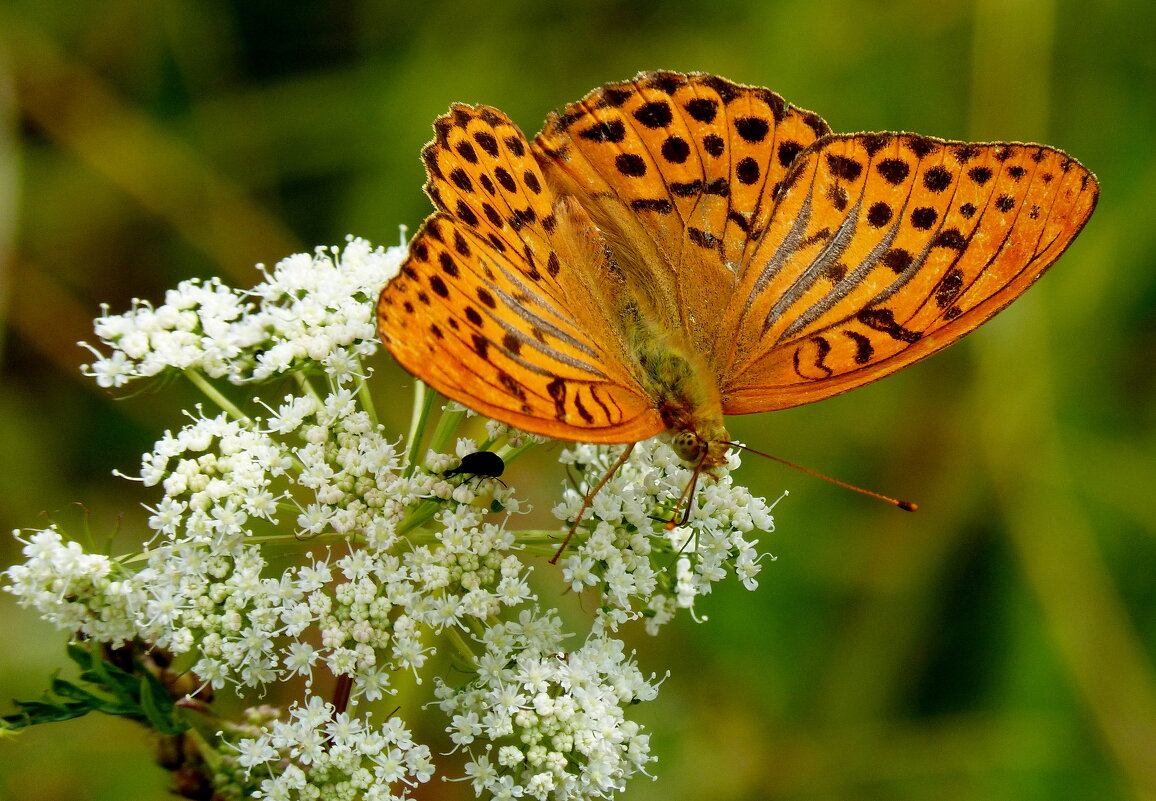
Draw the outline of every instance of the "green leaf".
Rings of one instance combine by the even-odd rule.
[[[0,718],[9,728],[14,729],[45,723],[62,721],[82,716],[93,710],[91,706],[84,702],[77,702],[64,704],[51,702],[47,697],[42,701],[22,701],[14,700],[14,704],[23,711],[15,714],[6,715]]]
[[[157,731],[164,734],[177,734],[190,727],[179,716],[172,697],[156,676],[146,671],[142,674],[139,688],[141,709],[150,725]]]
[[[99,698],[92,693],[67,680],[58,678],[54,678],[51,683],[51,691],[62,698],[80,701],[103,702],[104,699]]]
[[[139,705],[139,682],[136,676],[121,669],[104,659],[94,659],[91,669],[81,674],[81,678],[106,689],[116,697],[122,705],[130,705],[135,708]]]
[[[74,643],[67,645],[67,653],[70,659],[78,665],[82,671],[90,669],[94,660],[93,654],[86,648]]]
[[[82,684],[53,676],[49,691],[37,701],[13,701],[20,712],[0,718],[10,729],[70,719],[96,711],[146,722],[160,732],[170,734],[181,732],[188,727],[176,717],[173,701],[159,680],[138,662],[134,665],[136,673],[126,671],[79,645],[69,645],[67,651],[69,658],[82,668]]]
[[[51,690],[57,695],[64,698],[87,703],[92,711],[100,711],[108,714],[143,718],[143,712],[137,700],[132,698],[126,700],[110,698],[102,695],[97,695],[77,685],[62,679],[53,679]]]

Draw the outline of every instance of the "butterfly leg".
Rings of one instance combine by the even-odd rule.
[[[685,525],[689,519],[690,511],[690,500],[693,496],[699,476],[703,471],[703,465],[706,459],[705,453],[695,467],[690,481],[681,495],[670,519],[665,525],[668,531],[673,529],[677,526]],[[680,521],[679,517],[679,509],[683,510]]]
[[[549,560],[550,564],[556,564],[569,543],[577,528],[596,495],[600,492],[614,474],[625,464],[637,443],[630,443],[612,466],[603,476],[599,482],[586,496],[566,536],[555,555]]]

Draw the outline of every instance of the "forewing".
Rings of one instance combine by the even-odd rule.
[[[628,284],[652,316],[673,335],[685,334],[693,350],[708,356],[727,300],[736,285],[737,268],[770,219],[774,191],[797,154],[830,129],[816,114],[795,108],[767,89],[736,84],[713,75],[664,72],[641,73],[632,81],[606,84],[551,117],[532,145],[552,184],[561,192],[574,194],[608,238]]]
[[[860,134],[826,137],[801,155],[783,184],[766,234],[745,268],[721,334],[735,345],[723,382],[724,413],[735,414],[783,408],[822,399],[885,376],[948,345],[984,322],[1026,290],[1064,251],[1091,215],[1099,192],[1095,177],[1074,159],[1053,148],[1034,144],[949,142],[910,134]]]
[[[442,393],[482,413],[532,432],[565,439],[595,442],[628,442],[651,436],[663,428],[661,420],[631,374],[630,356],[604,295],[613,288],[614,276],[582,210],[555,197],[530,153],[524,135],[505,115],[493,108],[456,105],[435,123],[436,137],[423,152],[429,179],[425,189],[439,210],[419,230],[398,275],[383,289],[377,306],[380,338],[403,367]]]

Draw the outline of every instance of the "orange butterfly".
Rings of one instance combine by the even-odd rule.
[[[518,428],[560,439],[601,443],[633,443],[669,429],[679,456],[703,470],[722,463],[730,443],[722,415],[767,411],[817,401],[876,380],[939,350],[980,325],[1026,290],[1062,253],[1090,217],[1099,193],[1095,177],[1066,153],[1038,144],[953,142],[907,133],[832,134],[825,121],[763,88],[739,85],[717,76],[659,71],[600,87],[550,118],[532,143],[505,114],[491,107],[456,104],[435,122],[436,138],[422,151],[428,174],[426,191],[438,209],[419,229],[399,274],[383,289],[378,305],[379,336],[402,366],[448,397]]]

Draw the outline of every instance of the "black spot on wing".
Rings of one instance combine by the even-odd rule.
[[[844,211],[847,207],[849,203],[849,195],[846,189],[840,184],[830,184],[826,193],[826,196],[837,210]]]
[[[626,131],[624,123],[619,119],[600,122],[578,133],[580,137],[598,143],[610,142],[614,143],[621,142],[625,137]]]
[[[923,177],[924,185],[928,190],[934,193],[938,193],[950,186],[952,179],[951,172],[942,166],[935,166],[925,172]]]
[[[859,140],[862,144],[869,156],[873,156],[881,149],[891,142],[893,135],[889,133],[873,133],[862,135]]]
[[[770,129],[770,125],[768,121],[762,118],[756,117],[743,117],[735,120],[735,127],[740,136],[748,142],[755,143],[760,142],[765,139]]]
[[[646,165],[644,159],[639,155],[631,153],[622,153],[615,157],[615,163],[616,167],[621,174],[631,177],[641,177],[645,175],[647,171]]]
[[[963,274],[961,270],[952,268],[941,280],[935,291],[935,302],[942,309],[948,309],[962,290],[964,285]]]
[[[855,362],[860,365],[869,363],[873,357],[874,353],[873,347],[869,338],[857,332],[844,330],[844,335],[853,341],[856,346]]]
[[[703,137],[702,143],[704,151],[713,157],[719,157],[725,152],[725,141],[719,136],[715,134],[708,134]]]
[[[497,157],[499,151],[497,141],[493,135],[488,132],[483,131],[479,131],[474,134],[474,139],[490,157]]]
[[[565,381],[559,377],[555,377],[546,387],[547,393],[554,403],[555,409],[555,418],[560,421],[566,420],[566,406],[567,386]]]
[[[523,140],[519,137],[515,136],[511,136],[504,139],[504,141],[511,154],[519,158],[525,155],[525,146]]]
[[[472,183],[468,175],[463,168],[458,167],[451,171],[450,175],[450,179],[458,189],[471,194],[474,191]]]
[[[971,168],[968,172],[968,177],[977,184],[980,185],[984,185],[992,176],[992,172],[989,168],[981,166]]]
[[[705,232],[698,228],[689,225],[686,230],[689,237],[693,243],[706,249],[715,249],[721,245],[722,240],[709,232]]]
[[[886,334],[896,340],[908,343],[918,342],[922,337],[922,332],[907,329],[896,321],[892,310],[884,307],[863,309],[856,315],[856,319],[864,325],[872,329]]]
[[[890,206],[884,202],[880,201],[873,204],[869,209],[867,215],[867,221],[869,225],[876,228],[880,228],[884,226],[891,220],[893,212]]]
[[[889,183],[893,185],[898,185],[904,181],[910,172],[910,168],[907,163],[899,159],[889,158],[881,161],[875,166],[878,173]]]
[[[634,117],[647,128],[653,129],[667,126],[671,123],[673,118],[672,111],[668,103],[664,101],[653,101],[640,106],[634,113]]]
[[[742,159],[736,166],[736,176],[741,183],[748,185],[756,183],[759,179],[760,175],[760,171],[758,163],[753,158],[748,156]]]
[[[966,249],[967,245],[966,239],[958,229],[954,228],[950,228],[941,231],[932,242],[932,246],[953,249],[961,252]]]
[[[633,211],[652,211],[661,214],[670,214],[673,210],[673,204],[667,198],[659,198],[655,199],[635,199],[630,201],[630,206]]]
[[[690,154],[690,146],[684,139],[676,135],[672,135],[665,140],[660,150],[661,154],[666,161],[670,163],[680,164],[685,163]]]
[[[927,230],[931,228],[938,218],[938,213],[934,208],[928,207],[918,207],[911,214],[910,219],[912,226],[920,230]]]
[[[899,247],[896,247],[883,254],[881,261],[883,265],[897,274],[909,267],[914,259],[913,255]]]
[[[905,144],[908,149],[919,158],[923,158],[938,149],[938,145],[934,141],[929,138],[917,135],[913,135],[906,138]]]
[[[834,154],[827,154],[827,161],[830,172],[837,177],[845,179],[849,181],[856,181],[862,170],[862,163],[846,156]]]
[[[778,160],[781,166],[786,167],[790,166],[799,152],[803,149],[803,145],[796,141],[788,140],[783,142],[778,146],[777,153]]]
[[[717,113],[718,105],[716,101],[706,98],[695,98],[686,103],[684,107],[693,119],[703,123],[711,123],[714,119]]]

